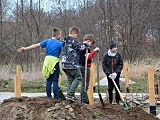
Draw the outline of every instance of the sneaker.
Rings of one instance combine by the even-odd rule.
[[[119,101],[116,101],[117,105],[121,104],[119,102]]]
[[[67,95],[66,99],[69,100],[79,103],[81,102],[79,99],[74,96],[71,96]]]
[[[74,99],[75,101],[79,101],[79,100],[74,94]]]
[[[66,98],[66,99],[74,101],[74,96],[67,95]]]

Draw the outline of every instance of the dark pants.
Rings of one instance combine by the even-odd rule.
[[[82,80],[82,75],[79,69],[63,69],[63,70],[65,73],[68,79],[67,92],[68,95],[73,96],[74,96],[76,90],[79,84],[79,82],[83,81]]]
[[[79,66],[79,68],[81,71],[83,80],[82,81],[81,90],[80,95],[81,93],[81,101],[84,102],[85,102],[85,98],[84,91],[87,91],[89,87],[90,79],[90,67],[87,67],[87,73],[86,82],[85,79],[85,67],[83,66]]]
[[[117,103],[119,103],[120,99],[120,96],[117,90],[114,85],[113,81],[112,83],[112,79],[110,79],[107,75],[108,82],[108,86],[109,98],[109,102],[112,103],[113,99],[113,89],[115,88],[116,93],[116,94],[115,98]],[[119,82],[120,74],[118,74],[115,80],[116,83],[118,88],[119,88],[120,91],[120,86]]]
[[[55,67],[54,73],[50,75],[50,76],[46,81],[46,89],[47,97],[51,98],[52,97],[51,92],[51,88],[53,82],[53,88],[54,98],[57,99],[58,99],[58,88],[59,90],[58,81],[60,71],[59,64],[58,62]]]

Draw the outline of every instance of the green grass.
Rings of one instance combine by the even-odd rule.
[[[104,116],[103,112],[99,111],[97,111],[94,113],[96,118],[100,118]]]
[[[45,92],[45,82],[47,81],[43,80],[39,80],[27,81],[22,80],[21,87],[22,92],[34,93],[41,92]],[[132,86],[130,86],[130,92],[132,89],[132,92],[147,92],[147,88],[148,78],[147,76],[144,76],[138,79],[132,80],[137,83],[136,84],[132,84]],[[14,83],[13,79],[9,79],[7,80],[1,79],[0,82],[0,92],[4,91],[13,92],[14,92]],[[67,90],[67,83],[68,81],[66,80],[62,80],[61,84],[61,88],[63,92],[66,92]],[[102,93],[106,93],[108,90],[108,86],[100,86],[100,92]],[[120,92],[125,92],[126,90],[126,88],[125,88],[121,86]],[[81,86],[81,85],[80,83],[76,91],[76,92],[80,92]],[[157,79],[160,79],[160,75],[155,75],[156,80]],[[98,91],[98,90],[97,86],[95,86],[96,90],[97,93]]]

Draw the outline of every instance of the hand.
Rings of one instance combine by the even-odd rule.
[[[84,41],[83,43],[88,49],[89,45],[87,41]]]
[[[160,72],[160,68],[159,67],[156,71],[156,72]]]
[[[99,52],[100,50],[97,46],[94,50],[94,51]]]
[[[17,52],[24,52],[25,48],[26,47],[19,47],[21,48],[17,49]]]
[[[109,78],[112,79],[112,74],[111,75],[110,73]]]
[[[115,79],[117,76],[117,74],[115,73],[113,73],[109,75],[110,80],[111,79]]]
[[[117,73],[113,72],[115,73],[112,73],[112,75],[114,76],[114,80],[117,76]]]

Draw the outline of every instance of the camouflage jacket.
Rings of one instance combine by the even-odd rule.
[[[77,69],[79,62],[79,56],[78,54],[79,50],[83,50],[86,49],[87,45],[86,43],[82,44],[79,44],[77,40],[74,38],[70,36],[66,37],[62,40],[63,44],[62,57],[62,69]]]

